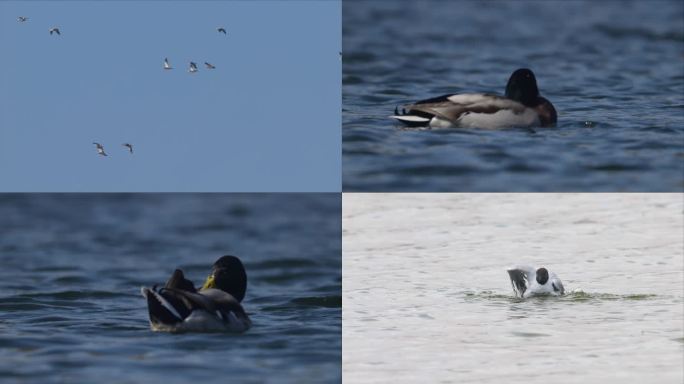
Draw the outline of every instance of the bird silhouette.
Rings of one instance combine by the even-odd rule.
[[[98,154],[102,155],[103,156],[109,156],[105,153],[104,148],[100,143],[94,142],[92,143],[95,144]]]

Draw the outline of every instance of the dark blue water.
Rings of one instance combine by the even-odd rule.
[[[343,184],[346,191],[684,191],[684,1],[355,1],[343,1]],[[559,114],[558,126],[552,129],[483,131],[470,129],[428,130],[404,130],[388,118],[396,105],[447,93],[492,92],[502,94],[510,74],[519,67],[529,67],[535,72],[542,95],[552,101]]]
[[[341,378],[341,197],[334,194],[250,194],[22,195],[0,195],[0,382],[61,382],[170,383],[211,382],[268,383],[339,382]],[[156,333],[149,330],[146,303],[139,291],[140,287],[164,282],[177,267],[198,285],[206,278],[212,264],[219,256],[230,253],[242,258],[250,280],[244,304],[254,326],[244,334],[178,334]]]

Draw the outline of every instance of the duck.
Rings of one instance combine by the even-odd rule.
[[[551,102],[540,95],[534,73],[529,68],[521,68],[514,71],[508,81],[504,96],[493,94],[476,93],[464,94],[449,94],[420,101],[403,106],[401,112],[395,107],[394,115],[390,117],[410,127],[449,128],[476,128],[495,129],[513,127],[529,128],[534,127],[550,127],[555,126],[557,119],[557,113]]]
[[[235,256],[228,255],[220,257],[213,265],[211,273],[198,291],[192,282],[186,279],[181,269],[176,269],[164,287],[158,289],[156,285],[151,288],[142,287],[141,292],[147,301],[150,327],[154,331],[170,332],[174,333],[183,332],[234,332],[239,333],[247,331],[251,326],[251,321],[241,304],[246,294],[247,278],[245,269],[240,259]]]
[[[565,291],[562,283],[555,273],[551,272],[544,267],[518,266],[507,269],[511,282],[515,296],[521,298],[525,298],[542,295],[559,296],[564,295]]]

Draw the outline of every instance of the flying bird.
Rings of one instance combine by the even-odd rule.
[[[133,152],[133,148],[132,144],[128,143],[125,143],[121,145],[127,147],[130,153],[132,154]]]
[[[51,28],[49,30],[50,35],[54,34],[52,33],[57,33],[57,35],[61,35],[59,28],[55,27]]]
[[[196,63],[192,62],[190,62],[190,66],[188,71],[191,73],[194,73],[198,71]]]
[[[164,61],[163,68],[166,70],[174,69],[170,66],[170,63],[169,63],[167,58],[165,58]]]
[[[558,296],[563,295],[565,291],[562,282],[554,273],[549,271],[545,267],[536,268],[529,266],[519,266],[507,269],[514,292],[517,297],[524,298],[539,295],[547,295]]]
[[[107,156],[107,155],[104,150],[104,148],[100,143],[94,142],[92,143],[96,146],[98,154],[102,155],[103,156]]]
[[[20,16],[17,18],[18,22],[25,22],[29,19],[28,17]]]
[[[207,62],[204,63],[207,68],[209,69],[213,69],[217,68],[213,65]]]
[[[218,30],[217,31],[220,33],[227,34],[226,30],[224,29],[226,28],[220,27],[216,29]]]

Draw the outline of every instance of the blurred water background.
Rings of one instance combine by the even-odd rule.
[[[343,1],[343,189],[349,191],[684,191],[684,1],[397,1]],[[517,129],[491,131],[471,129],[429,130],[403,129],[389,117],[396,106],[443,94],[482,92],[503,94],[509,75],[519,67],[529,67],[535,72],[541,93],[553,103],[559,114],[557,128],[529,130]]]
[[[339,194],[27,194],[0,194],[0,382],[61,382],[166,383],[215,382],[270,383],[340,382],[341,375],[341,252],[340,225],[341,199]],[[235,254],[243,260],[248,274],[248,290],[243,304],[254,324],[245,334],[178,334],[156,333],[149,330],[147,307],[139,287],[165,283],[175,268],[181,268],[197,286],[203,282],[216,259],[225,254]]]

